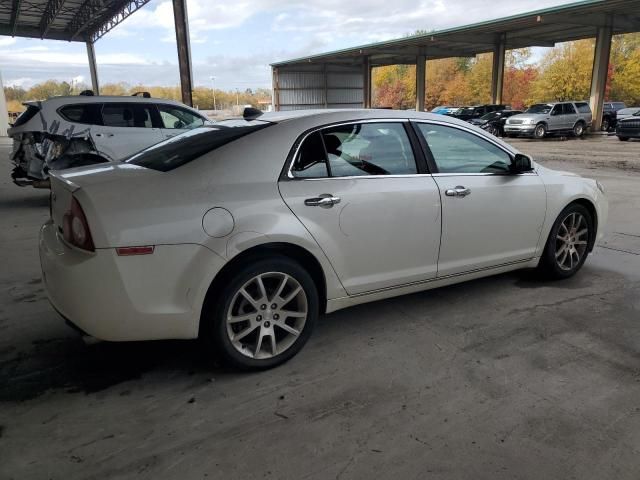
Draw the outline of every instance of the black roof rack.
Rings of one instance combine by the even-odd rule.
[[[136,92],[131,95],[134,96],[141,96],[144,98],[151,98],[151,96],[149,92],[143,91],[139,91],[141,92]]]

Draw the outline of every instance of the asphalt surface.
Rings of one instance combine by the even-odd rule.
[[[307,347],[293,360],[277,369],[257,374],[236,373],[213,365],[193,341],[86,345],[50,308],[41,284],[37,248],[37,231],[48,216],[48,192],[15,187],[9,180],[6,146],[0,145],[0,403],[0,479],[233,478],[312,479],[338,478],[459,479],[639,479],[640,465],[640,175],[629,169],[583,168],[602,150],[613,164],[621,154],[639,158],[640,142],[626,143],[603,137],[592,140],[513,141],[548,166],[598,178],[607,189],[611,204],[606,239],[594,251],[577,277],[561,282],[544,282],[526,270],[344,310],[322,318]],[[559,152],[572,158],[558,162]]]

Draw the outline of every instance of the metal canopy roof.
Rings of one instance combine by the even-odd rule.
[[[281,67],[313,63],[362,64],[364,56],[369,56],[370,66],[398,64],[416,64],[416,55],[425,55],[427,59],[455,57],[469,57],[481,53],[493,51],[496,45],[504,40],[507,49],[512,49],[536,46],[550,47],[561,42],[595,37],[598,27],[612,27],[614,34],[630,33],[640,31],[640,0],[587,0],[562,6],[540,10],[496,20],[489,21],[388,41],[376,43],[285,61],[273,63],[271,67]]]
[[[0,0],[0,35],[71,41],[94,42],[151,0]]]

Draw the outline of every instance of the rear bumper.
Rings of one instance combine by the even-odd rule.
[[[147,255],[119,257],[114,249],[99,249],[94,253],[83,252],[68,246],[61,238],[55,225],[50,220],[41,228],[39,244],[42,273],[48,297],[54,308],[66,319],[88,335],[104,340],[119,341],[197,338],[201,311],[207,290],[214,276],[224,265],[224,260],[203,246],[192,244],[157,246],[153,254]]]

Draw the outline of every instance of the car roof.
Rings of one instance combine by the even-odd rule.
[[[161,98],[147,98],[140,96],[118,96],[96,95],[93,96],[77,95],[75,96],[55,96],[43,101],[41,103],[60,105],[107,102],[121,102],[160,103],[185,106],[187,106],[179,102],[173,100]],[[32,104],[36,102],[24,102],[27,104]]]

